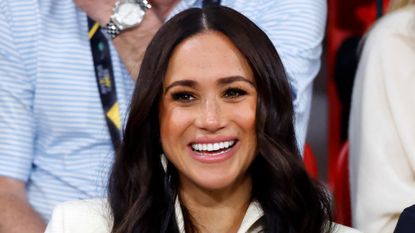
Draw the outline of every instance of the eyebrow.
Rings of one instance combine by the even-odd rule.
[[[164,94],[168,92],[168,90],[172,88],[172,87],[179,86],[195,87],[198,84],[195,81],[191,80],[179,80],[174,82],[165,88],[167,89],[164,90]]]
[[[248,83],[254,87],[255,87],[255,84],[251,81],[241,76],[228,76],[230,77],[225,77],[218,80],[218,83],[221,84],[228,84],[233,82],[240,81],[246,82]]]
[[[221,78],[216,82],[221,85],[228,84],[238,81],[241,81],[246,82],[255,88],[255,84],[251,81],[241,76],[231,76],[227,77]],[[164,90],[164,94],[168,92],[169,89],[176,86],[185,86],[193,88],[193,87],[197,86],[197,82],[193,80],[179,80],[174,82],[165,88],[167,89]]]

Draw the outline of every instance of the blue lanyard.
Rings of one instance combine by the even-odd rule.
[[[93,58],[96,80],[101,100],[103,111],[114,148],[116,150],[121,140],[121,126],[119,108],[117,97],[113,70],[109,46],[107,39],[100,29],[99,25],[95,23],[92,19],[88,17],[88,21],[90,41],[91,50]]]

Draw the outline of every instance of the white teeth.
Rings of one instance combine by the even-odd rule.
[[[220,150],[226,149],[234,145],[235,141],[227,141],[223,142],[214,143],[198,144],[193,144],[191,145],[193,149],[193,150],[200,151],[206,151],[210,152]]]
[[[194,145],[197,147],[194,149],[198,150],[202,150],[203,149],[202,145],[198,144]]]
[[[213,150],[219,150],[220,146],[220,144],[218,143],[214,143],[213,146]]]

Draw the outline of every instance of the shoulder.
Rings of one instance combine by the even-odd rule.
[[[106,233],[110,231],[112,221],[109,207],[107,201],[104,199],[91,199],[87,200],[82,200],[70,201],[57,205],[53,212],[53,214],[46,230],[46,233],[82,232],[83,233]]]
[[[57,205],[56,209],[61,209],[69,213],[72,212],[86,211],[87,209],[90,214],[106,214],[109,210],[109,208],[108,203],[106,199],[87,199],[83,200],[74,200],[65,202]]]
[[[399,42],[399,41],[404,42],[405,40],[404,38],[415,38],[415,5],[411,5],[390,13],[381,18],[373,27],[369,32],[366,44],[369,45],[376,46],[384,44],[388,44],[392,41]]]
[[[386,27],[398,29],[407,29],[415,24],[413,22],[415,14],[415,5],[409,5],[407,6],[387,14],[379,20],[375,28],[379,27],[378,25],[382,25],[381,27]]]
[[[411,5],[397,10],[386,15],[377,22],[369,32],[365,41],[356,75],[356,80],[363,80],[355,82],[355,86],[360,85],[365,85],[374,84],[381,85],[382,82],[388,85],[387,92],[391,91],[397,88],[408,86],[405,82],[413,80],[411,75],[415,70],[413,63],[415,56],[415,5]]]
[[[378,82],[381,80],[378,76],[384,77],[388,79],[395,80],[398,78],[406,79],[409,73],[408,70],[413,70],[413,66],[412,62],[415,55],[415,47],[413,42],[415,39],[415,4],[395,11],[386,15],[377,22],[370,30],[365,40],[362,54],[356,76],[357,80],[364,76],[367,81],[372,80],[365,77],[369,76],[373,78],[374,81]],[[396,72],[403,72],[400,78]]]

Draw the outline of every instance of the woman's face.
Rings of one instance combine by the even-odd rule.
[[[255,125],[257,94],[253,73],[247,61],[239,51],[227,37],[217,32],[207,31],[187,39],[177,46],[170,59],[163,85],[163,94],[160,105],[160,130],[162,146],[167,158],[178,169],[182,188],[191,187],[206,190],[217,190],[235,187],[246,181],[250,181],[246,173],[256,154],[256,136]]]

